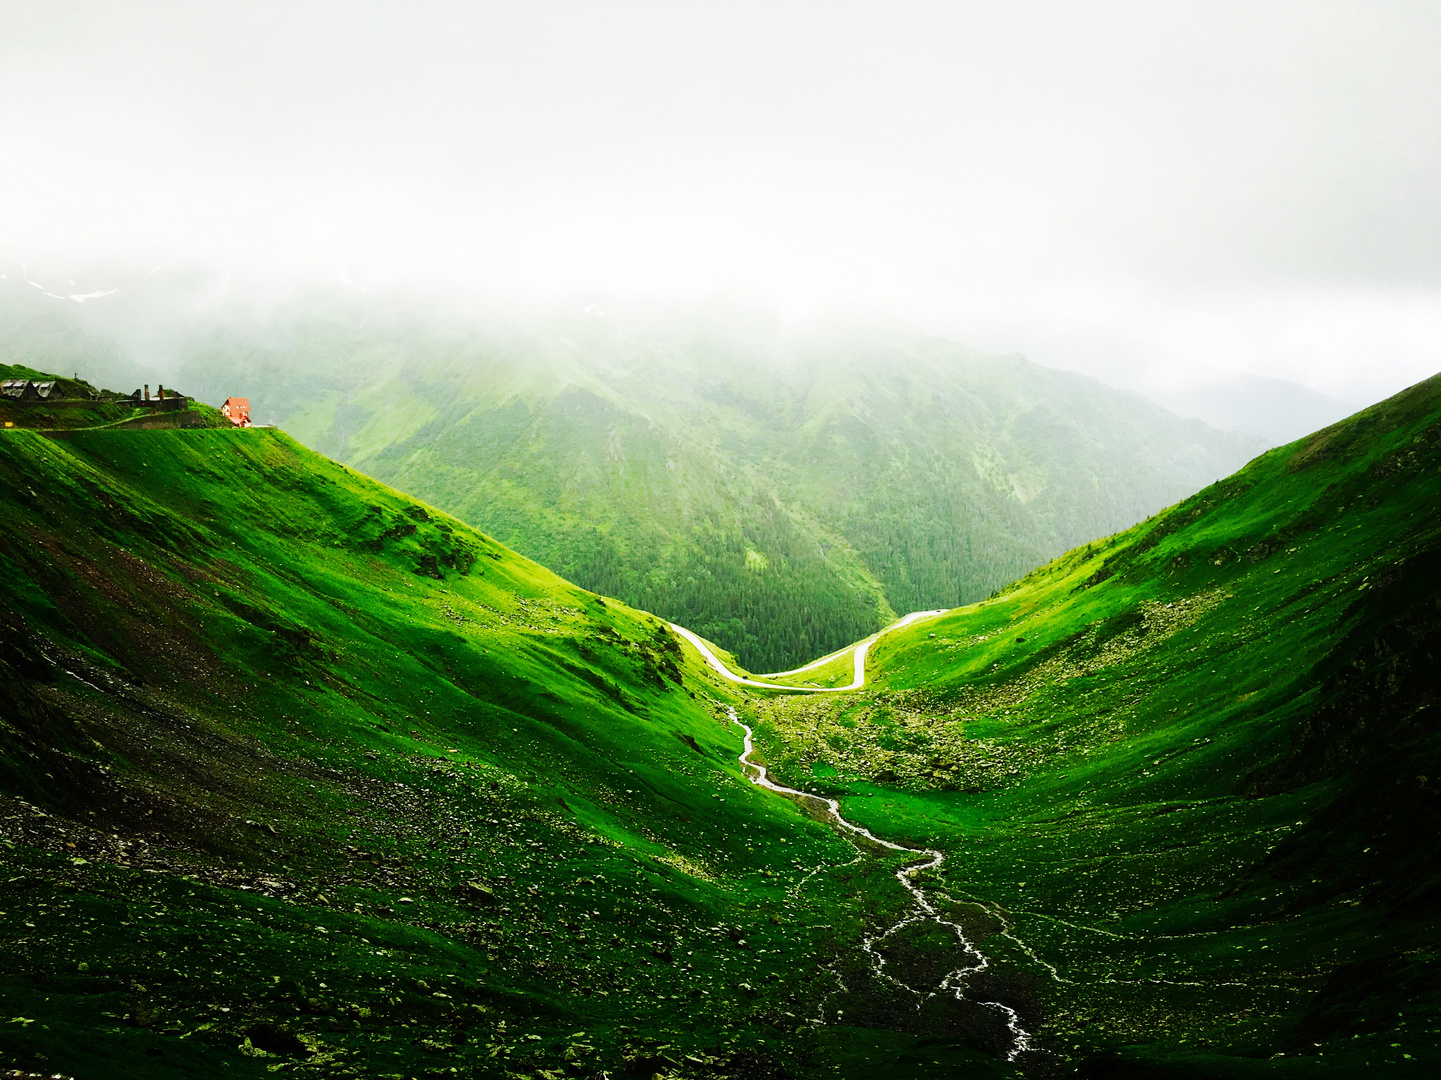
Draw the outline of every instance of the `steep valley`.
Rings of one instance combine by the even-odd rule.
[[[744,781],[723,705],[733,699],[657,619],[576,589],[455,521],[303,449],[278,432],[217,430],[4,435],[4,530],[3,978],[3,1055],[24,1068],[87,1076],[262,1075],[278,1066],[329,1075],[411,1075],[459,1068],[503,1075],[578,1065],[613,1070],[638,1061],[765,1076],[865,1049],[815,1034],[806,1023],[834,987],[826,966],[882,907],[904,906],[824,869],[851,860],[848,844]],[[941,1054],[987,1060],[976,1049],[946,1047]]]
[[[25,1072],[89,1078],[216,1075],[610,1077],[1199,1077],[1415,1075],[1441,1060],[1436,691],[1441,584],[1441,380],[1432,380],[1252,464],[1123,533],[1078,547],[979,602],[884,633],[868,648],[864,687],[849,692],[851,652],[782,678],[807,694],[746,689],[720,676],[660,618],[574,586],[460,521],[269,430],[0,432],[0,461],[0,1063]],[[751,762],[818,802],[756,785],[740,722],[755,730]],[[874,841],[830,819],[824,801]]]
[[[802,333],[754,323],[680,316],[643,320],[572,314],[498,332],[416,335],[401,324],[389,333],[305,330],[277,351],[246,350],[243,365],[261,396],[288,385],[295,355],[345,358],[276,400],[275,418],[302,441],[445,509],[586,587],[661,613],[720,643],[756,671],[791,667],[845,645],[906,611],[969,603],[1073,545],[1125,527],[1239,466],[1262,447],[1257,441],[1175,417],[1139,397],[1014,357],[992,356],[896,327],[826,327]],[[206,341],[197,345],[197,376],[226,351]]]

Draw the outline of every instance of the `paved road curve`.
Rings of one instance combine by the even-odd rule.
[[[896,622],[849,648],[854,651],[854,677],[851,685],[830,688],[795,686],[742,677],[732,672],[714,653],[699,636],[684,627],[671,623],[671,628],[694,646],[708,665],[724,678],[737,684],[759,688],[807,693],[845,692],[861,689],[865,682],[865,661],[869,648],[883,635],[920,620],[945,614],[944,610],[912,612]],[[776,678],[796,674],[832,661],[848,650],[841,650],[802,667],[762,678]]]

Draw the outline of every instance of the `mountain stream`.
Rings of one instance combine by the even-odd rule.
[[[739,718],[734,708],[728,707],[728,717],[744,734],[744,749],[738,760],[750,781],[758,786],[823,811],[823,817],[835,825],[849,842],[851,836],[863,838],[866,843],[888,851],[913,854],[924,859],[897,869],[894,875],[913,900],[912,906],[905,916],[879,933],[870,934],[863,939],[862,948],[875,975],[916,998],[917,1009],[929,998],[946,992],[963,1001],[967,977],[988,969],[991,961],[966,937],[962,926],[943,917],[935,905],[914,879],[922,872],[940,867],[945,859],[944,853],[934,849],[914,848],[880,839],[868,830],[845,819],[840,812],[838,800],[783,786],[770,780],[766,767],[750,760],[755,749],[752,729]],[[946,974],[935,988],[922,992],[886,971],[886,960],[878,949],[889,937],[906,928],[924,922],[931,922],[955,935],[964,955],[973,961]],[[1000,1013],[1010,1033],[1011,1045],[1005,1057],[1012,1062],[1024,1052],[1036,1049],[1030,1033],[1026,1031],[1017,1012],[1007,1005],[992,1001],[977,1003]]]

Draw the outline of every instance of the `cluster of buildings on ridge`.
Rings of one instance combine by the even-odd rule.
[[[7,379],[0,383],[0,396],[24,403],[51,400],[57,385],[55,381],[40,381],[24,379]]]
[[[101,399],[95,393],[86,398],[65,398],[60,396],[59,383],[55,380],[7,379],[0,383],[0,396],[22,404],[90,404]],[[159,412],[168,412],[189,409],[190,399],[184,395],[165,391],[163,385],[159,385],[155,396],[151,395],[150,388],[148,384],[118,402],[137,408],[144,408]],[[231,396],[226,399],[220,411],[235,427],[251,427],[249,398]]]

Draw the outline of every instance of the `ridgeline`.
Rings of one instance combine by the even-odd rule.
[[[522,320],[429,318],[369,300],[313,297],[255,327],[238,318],[177,345],[177,377],[215,401],[244,387],[259,418],[272,419],[300,441],[453,514],[574,582],[668,617],[727,648],[754,670],[788,669],[861,638],[902,613],[972,602],[1075,545],[1124,528],[1239,467],[1263,448],[1258,441],[1174,416],[1143,398],[1012,356],[993,356],[881,322],[837,323],[792,333],[751,312],[674,311],[650,318],[571,311]]]

